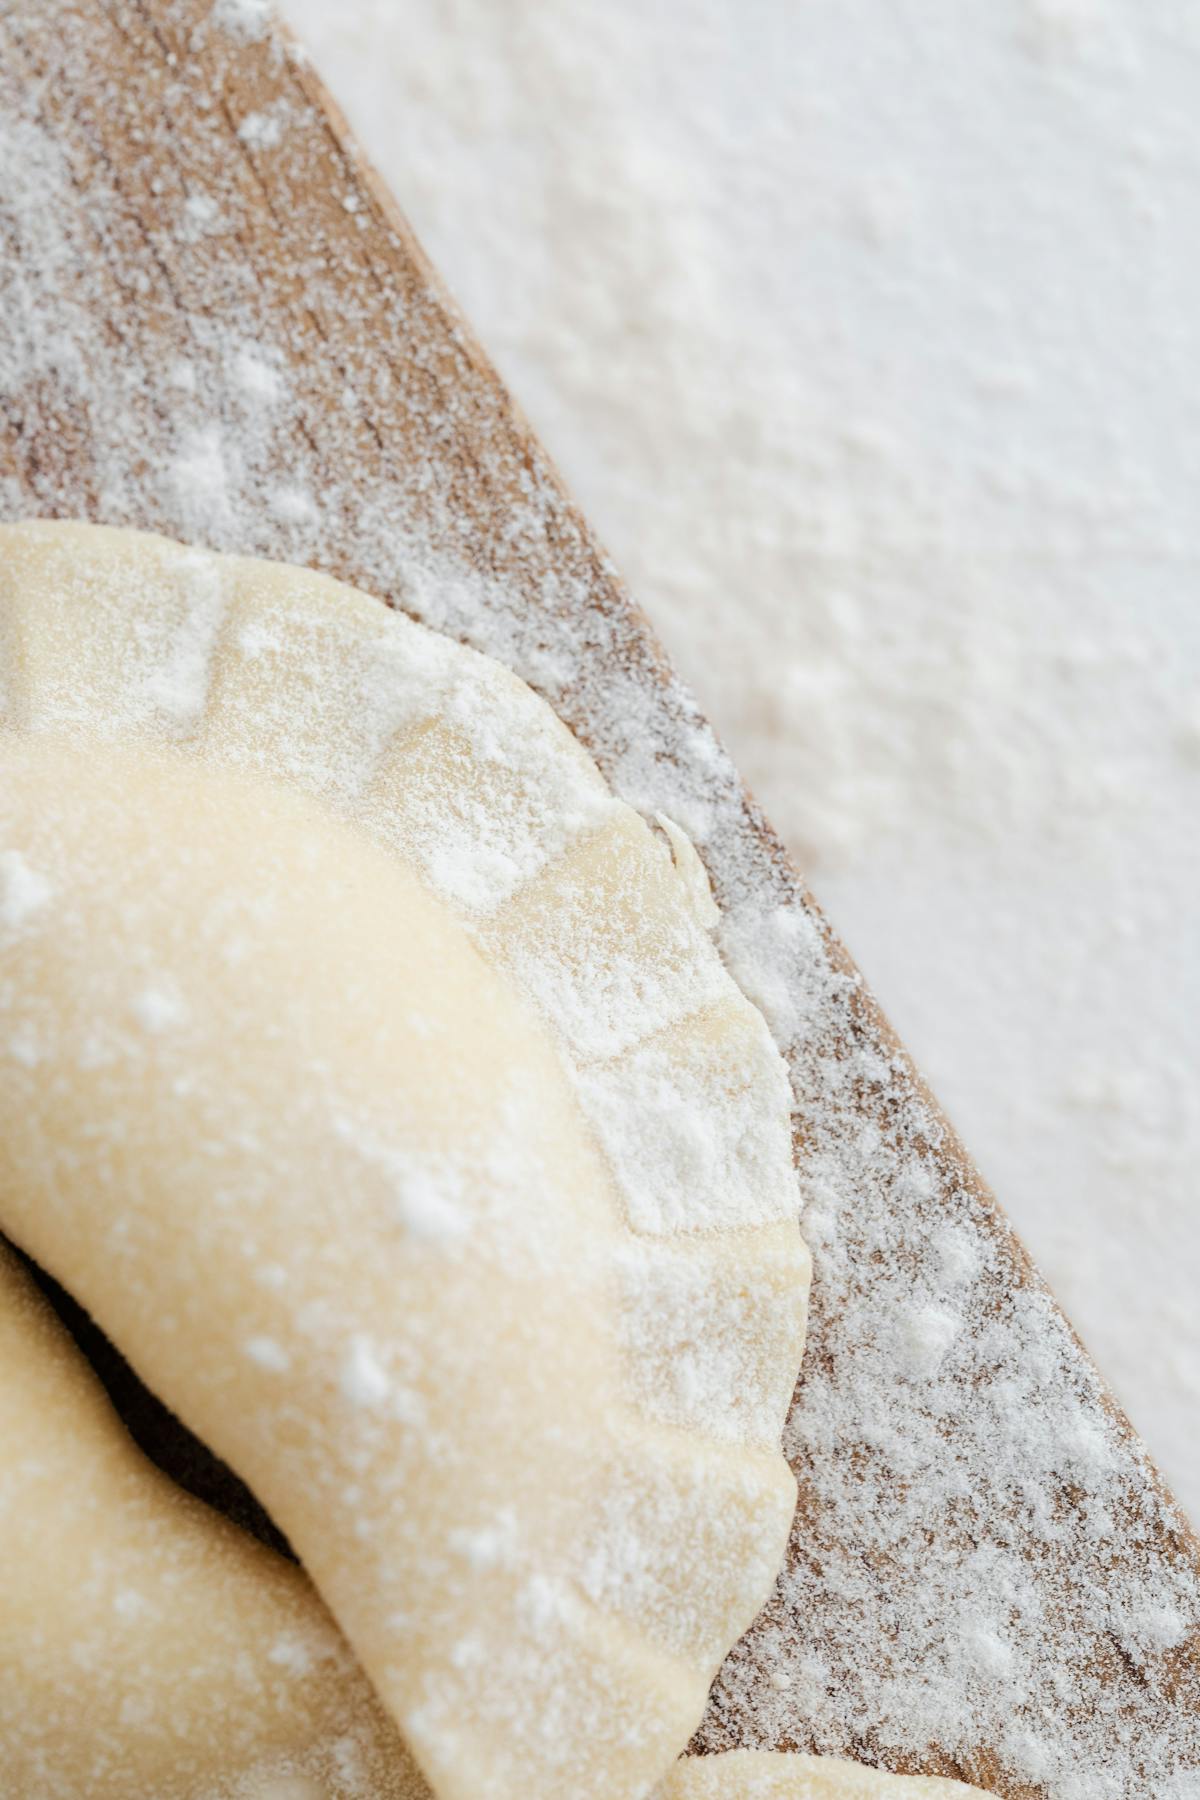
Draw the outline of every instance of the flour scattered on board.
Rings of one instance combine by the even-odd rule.
[[[507,494],[494,545],[496,565],[521,571],[523,609],[472,549],[440,450],[423,466],[375,441],[371,425],[388,414],[391,374],[365,289],[354,294],[369,341],[338,329],[347,291],[328,276],[330,219],[341,219],[337,256],[353,259],[363,215],[344,212],[348,172],[309,157],[302,106],[285,58],[264,54],[296,114],[271,156],[302,197],[322,168],[331,204],[310,246],[286,238],[326,337],[316,369],[312,345],[275,335],[235,241],[244,202],[218,147],[194,178],[213,208],[178,209],[163,252],[185,270],[218,253],[248,278],[232,282],[220,317],[193,313],[177,355],[113,354],[103,331],[119,278],[159,279],[114,233],[82,268],[75,244],[126,205],[97,170],[85,199],[73,186],[63,146],[33,116],[24,90],[5,97],[0,148],[20,177],[0,198],[0,220],[14,252],[0,266],[0,378],[39,440],[66,418],[86,419],[91,463],[84,480],[70,463],[44,465],[28,487],[12,462],[0,476],[0,509],[10,518],[59,509],[335,569],[546,686],[626,796],[675,822],[699,845],[724,915],[718,943],[790,1055],[808,1233],[818,1256],[810,1355],[785,1440],[804,1491],[803,1521],[771,1604],[721,1671],[699,1739],[702,1747],[792,1742],[899,1762],[939,1749],[968,1773],[992,1750],[1010,1790],[1025,1781],[1060,1800],[1182,1800],[1200,1767],[1190,1650],[1200,1629],[1200,1585],[1178,1519],[1104,1401],[1098,1381],[1039,1282],[1017,1269],[989,1206],[944,1156],[945,1128],[863,1006],[860,982],[831,952],[790,877],[748,827],[734,773],[684,690],[648,665],[624,616],[592,606],[594,565],[541,463],[492,469]],[[234,35],[239,58],[265,31],[265,10],[250,0],[220,0],[209,23]],[[432,302],[400,290],[388,297],[389,333],[421,332]],[[378,1366],[351,1347],[343,1385],[369,1405],[381,1389]],[[69,74],[91,54],[84,28],[42,46]],[[268,1369],[282,1349],[270,1335],[250,1335],[243,1353]],[[472,388],[481,423],[504,437],[487,387]],[[151,497],[132,474],[130,445],[161,480]],[[321,404],[334,360],[344,403],[338,414]],[[887,194],[869,210],[873,232],[895,228]],[[396,406],[417,414],[429,396],[406,388]],[[283,491],[311,496],[312,508],[271,502]],[[667,1145],[681,1172],[697,1146]],[[198,104],[181,69],[179,106]]]
[[[211,23],[230,33],[234,38],[256,42],[266,36],[274,13],[273,0],[215,0],[211,14]]]
[[[1200,150],[1187,0],[1000,0],[996,6],[767,6],[754,32],[727,5],[578,0],[524,11],[519,33],[492,0],[408,0],[402,10],[370,0],[282,0],[373,159],[625,574],[904,1037],[1185,1503],[1200,1517],[1200,1310],[1193,1304],[1195,1181],[1200,1139],[1200,968],[1193,919],[1199,872],[1200,624],[1192,573],[1200,554],[1200,520],[1185,472],[1200,456],[1200,416],[1187,372],[1200,357],[1200,259],[1191,256],[1191,173]],[[1079,1101],[1081,1074],[1112,1098]],[[701,811],[679,822],[702,844]]]

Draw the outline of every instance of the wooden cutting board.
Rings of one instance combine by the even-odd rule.
[[[723,948],[788,1052],[795,1087],[797,1152],[817,1265],[810,1347],[787,1435],[802,1493],[788,1564],[771,1605],[720,1674],[696,1749],[747,1743],[838,1752],[904,1769],[959,1774],[1008,1797],[1186,1800],[1200,1794],[1200,1559],[1196,1542],[1049,1295],[529,430],[304,58],[271,27],[263,0],[0,0],[0,516],[83,516],[322,567],[504,658],[549,698],[629,800],[678,819],[697,841],[727,915]]]

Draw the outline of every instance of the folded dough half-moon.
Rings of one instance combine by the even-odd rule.
[[[646,1792],[688,1738],[721,1657],[764,1600],[786,1543],[794,1489],[777,1441],[798,1363],[807,1275],[791,1167],[787,1081],[762,1023],[724,971],[667,843],[609,794],[594,766],[540,700],[499,666],[309,572],[207,555],[138,534],[32,524],[0,533],[0,1223],[86,1305],[153,1388],[248,1481],[288,1535],[443,1800],[601,1800]]]
[[[91,1371],[10,1250],[0,1245],[0,1736],[5,1800],[354,1800],[428,1800],[428,1792],[348,1648],[301,1572],[174,1485],[136,1450]]]
[[[0,1724],[6,1800],[267,1800],[431,1800],[429,1790],[304,1575],[173,1484],[135,1448],[85,1362],[12,1253],[0,1244],[0,1437],[5,1453],[0,1479]],[[895,1777],[840,1760],[741,1751],[680,1761],[654,1793],[655,1800],[947,1800],[977,1792],[953,1781]]]

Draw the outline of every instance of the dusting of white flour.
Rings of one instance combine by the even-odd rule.
[[[1200,1159],[1200,960],[1193,918],[1200,881],[1200,623],[1194,483],[1200,263],[1192,245],[1200,34],[1188,0],[1005,0],[993,7],[864,0],[828,7],[569,0],[558,6],[283,0],[325,75],[608,544],[1100,1362],[1193,1511],[1200,1511],[1200,1313],[1195,1170]]]
[[[17,931],[46,905],[53,891],[48,879],[31,865],[19,850],[7,849],[0,852],[0,928]]]
[[[503,193],[541,195],[520,281],[551,294],[536,408],[577,451],[573,475],[642,538],[646,586],[822,883],[845,901],[855,872],[885,896],[896,937],[957,984],[972,1044],[995,1052],[967,973],[971,940],[938,910],[981,907],[981,892],[936,879],[992,846],[980,864],[990,878],[1023,840],[1057,846],[1065,867],[1091,856],[1087,809],[1106,818],[1115,804],[1091,757],[1064,761],[1079,683],[1137,669],[1167,683],[1162,657],[1099,653],[1098,665],[1054,609],[1058,567],[1079,570],[1094,615],[1109,623],[1091,643],[1142,641],[1124,601],[1178,563],[1187,545],[1162,536],[1159,474],[1109,433],[1103,466],[1120,472],[1119,492],[1072,462],[1067,401],[1080,366],[1061,345],[1043,368],[1024,329],[1030,309],[995,298],[995,264],[963,262],[930,319],[923,308],[948,220],[924,217],[933,194],[907,163],[943,152],[893,102],[908,76],[899,23],[856,4],[829,16],[825,62],[796,55],[788,9],[764,10],[731,60],[717,9],[690,12],[687,32],[660,30],[625,5],[576,12],[458,11],[452,40],[414,0],[403,39],[392,35],[392,9],[347,6],[331,33],[346,48],[359,28],[421,153],[396,140],[395,180],[415,209],[430,204],[434,170],[492,244],[485,166],[517,116],[534,124],[497,164]],[[365,420],[387,417],[390,379],[377,338],[357,359],[331,324],[345,420],[309,413],[309,366],[258,312],[236,240],[244,170],[189,172],[197,188],[166,200],[165,257],[228,257],[228,301],[219,318],[193,310],[176,358],[110,354],[100,305],[81,302],[79,243],[91,220],[124,217],[122,198],[94,171],[82,202],[63,149],[39,119],[36,82],[0,75],[0,152],[21,177],[0,191],[0,224],[17,253],[0,264],[0,394],[17,396],[23,419],[87,420],[87,480],[69,463],[0,478],[0,514],[83,508],[113,523],[147,523],[218,547],[341,567],[348,542],[364,584],[506,661],[579,723],[615,786],[650,816],[660,811],[697,839],[723,909],[719,940],[727,962],[788,1052],[797,1107],[806,1232],[817,1256],[811,1351],[786,1439],[802,1484],[800,1524],[774,1598],[761,1623],[723,1667],[700,1740],[857,1751],[895,1766],[927,1758],[932,1743],[948,1764],[1024,1800],[1193,1800],[1200,1767],[1194,1649],[1200,1635],[1200,1585],[1181,1522],[1103,1403],[1098,1380],[1043,1289],[1014,1283],[1010,1248],[966,1174],[940,1160],[945,1131],[884,1035],[860,1016],[860,985],[831,953],[786,868],[772,864],[749,827],[731,768],[686,694],[643,661],[621,615],[591,608],[595,577],[537,459],[521,470],[521,501],[505,514],[535,605],[515,608],[456,536],[450,458],[423,467],[360,456]],[[1092,1022],[1098,1062],[1073,1105],[1118,1109],[1114,1154],[1125,1154],[1119,1297],[1146,1246],[1142,1138],[1121,1139],[1119,1120],[1158,1105],[1158,1050],[1115,1077],[1084,978],[1088,959],[1047,919],[1006,937],[1004,892],[980,912],[983,939],[1033,939],[1055,996]],[[1030,84],[1060,85],[1088,129],[1131,75],[1124,33],[1032,7],[995,14],[997,68],[1024,57]],[[980,389],[1008,443],[1049,372],[1062,371],[1061,441],[1040,462],[982,451],[954,397]],[[671,122],[705,101],[706,128],[732,184],[707,186],[703,204]],[[1054,1142],[1058,1086],[990,1096],[1012,1136]],[[92,47],[31,17],[29,55],[80,82]],[[947,71],[945,34],[906,22],[942,105],[971,121]],[[802,191],[808,230],[800,234],[811,267],[787,268],[766,247]],[[643,438],[625,456],[616,496],[604,473],[636,388],[649,401]],[[570,117],[597,159],[582,203],[570,158],[547,146]],[[285,164],[304,121],[283,108],[278,141],[256,124],[241,149]],[[1191,1125],[1189,1094],[1157,1135],[1166,1190]],[[263,26],[250,0],[217,9],[243,58]],[[863,334],[859,319],[895,312],[905,344],[897,365]],[[96,287],[115,271],[149,280],[142,251],[105,239]],[[381,1391],[379,1365],[349,1345],[346,1381],[362,1403]],[[1095,1231],[1066,1238],[1115,1315]],[[322,244],[299,270],[307,298],[334,313]],[[985,240],[969,163],[946,205]],[[1157,804],[1122,813],[1132,867],[1154,848],[1140,833]],[[735,281],[732,258],[709,253],[740,218],[750,235]],[[681,1185],[705,1146],[689,1139],[665,1146]],[[923,388],[912,371],[965,362],[961,383]],[[919,932],[906,912],[913,869],[930,871]],[[1173,693],[1161,690],[1169,741],[1190,744]],[[995,648],[992,597],[1020,593]],[[1085,307],[1090,372],[1108,345]],[[1047,1019],[1014,989],[1013,1018]],[[1078,1174],[1050,1196],[1065,1218]],[[452,109],[430,71],[454,70]],[[581,436],[559,429],[566,411],[590,421]],[[1148,198],[1135,156],[1129,205]],[[1064,702],[1048,727],[1040,690]],[[665,1090],[672,1071],[649,1066],[646,1080]]]

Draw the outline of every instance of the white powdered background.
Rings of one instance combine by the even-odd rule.
[[[284,8],[757,792],[1186,1505],[1200,1514],[1199,1209],[1200,956],[1195,919],[1200,870],[1200,309],[1200,14],[1183,0],[999,0],[986,9],[947,0],[664,1],[286,0]]]

